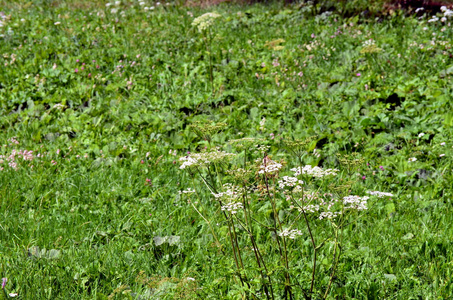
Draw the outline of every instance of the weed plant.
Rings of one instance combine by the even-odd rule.
[[[412,17],[395,10],[376,19],[363,14],[348,18],[342,13],[330,12],[313,15],[319,8],[305,3],[283,6],[276,4],[247,6],[224,4],[211,8],[190,7],[178,2],[121,1],[0,1],[0,230],[0,267],[3,299],[270,299],[446,299],[452,296],[452,154],[452,12],[446,8],[432,16],[419,9]],[[212,17],[200,33],[199,26],[207,15]]]

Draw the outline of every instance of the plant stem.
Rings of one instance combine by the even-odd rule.
[[[338,242],[338,230],[340,229],[336,229],[335,232],[335,247],[333,257],[332,270],[328,286],[324,295],[323,299],[326,299],[329,291],[333,282],[333,280],[338,264],[341,253],[341,247],[339,243]],[[337,249],[339,249],[338,252],[338,256],[337,253]]]
[[[316,269],[317,249],[316,244],[310,227],[308,219],[304,210],[302,208],[302,210],[304,217],[309,233],[314,251],[313,260],[312,278],[311,280],[310,295],[313,291],[315,279]]]

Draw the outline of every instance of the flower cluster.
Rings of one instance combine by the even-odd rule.
[[[363,47],[360,51],[360,53],[364,54],[369,53],[377,53],[382,51],[382,49],[376,46],[375,41],[371,39],[369,40],[368,40],[363,43]]]
[[[241,202],[241,198],[243,194],[241,187],[234,185],[230,183],[223,184],[224,192],[216,193],[212,193],[215,198],[215,199],[225,203],[225,204],[221,206],[221,210],[223,211],[227,211],[233,214],[236,214],[239,209],[243,208],[243,206]]]
[[[17,150],[13,149],[10,155],[0,155],[0,164],[2,164],[6,161],[11,168],[15,170],[19,169],[18,168],[17,164],[17,160],[20,159],[27,161],[32,161],[34,158],[33,151],[31,150]],[[3,167],[0,167],[0,170],[3,170]]]
[[[231,202],[236,201],[242,197],[243,193],[241,187],[234,185],[230,183],[227,183],[223,185],[224,192],[217,193],[212,193],[213,195],[217,200]]]
[[[440,20],[442,22],[446,22],[447,20],[447,18],[449,18],[453,16],[453,10],[449,9],[445,6],[442,6],[441,9],[443,16]],[[439,21],[439,18],[436,16],[434,16],[426,22],[430,23]]]
[[[302,235],[302,232],[299,230],[295,229],[291,230],[285,229],[277,235],[281,236],[279,237],[287,237],[291,239],[295,239],[297,237]]]
[[[221,17],[221,15],[217,13],[213,12],[215,13],[206,13],[194,19],[192,23],[192,26],[196,26],[198,28],[199,32],[202,32],[208,28],[214,23],[215,19]]]
[[[319,211],[323,211],[320,214],[319,219],[327,218],[331,219],[337,217],[340,213],[340,211],[334,211],[334,205],[339,201],[333,197],[333,195],[329,193],[322,194],[315,192],[306,191],[304,194],[304,198],[298,201],[304,200],[302,201],[307,204],[297,209],[301,212],[310,213],[314,213]]]
[[[342,213],[339,211],[333,211],[335,212],[329,211],[325,211],[327,212],[321,212],[318,218],[321,220],[326,218],[330,220],[335,218]]]
[[[367,208],[367,200],[370,198],[367,196],[362,196],[364,197],[350,195],[343,198],[343,203],[345,211],[346,210],[350,209],[354,209],[359,211],[366,210]]]
[[[392,193],[376,191],[367,191],[366,193],[371,195],[373,196],[377,196],[378,198],[389,197],[393,197],[394,195]]]
[[[282,168],[282,164],[281,164],[270,159],[266,156],[263,160],[262,163],[259,168],[261,169],[257,172],[260,174],[272,174],[276,173]]]
[[[197,192],[193,189],[189,188],[186,190],[179,191],[179,194],[189,194]]]
[[[7,17],[5,13],[1,12],[0,13],[0,27],[2,27],[6,25]]]
[[[238,210],[243,208],[243,207],[242,203],[238,202],[233,202],[226,204],[220,207],[222,211],[227,211],[231,213],[232,214],[236,214]]]
[[[295,172],[293,176],[306,175],[311,175],[311,176],[319,178],[331,175],[335,176],[339,170],[335,169],[327,169],[323,170],[323,169],[317,166],[313,167],[311,165],[307,165],[304,167],[299,167],[291,169],[291,171]]]
[[[305,183],[301,180],[299,180],[295,177],[285,176],[283,176],[282,180],[278,180],[279,186],[282,190],[283,189],[286,187],[295,187],[298,185],[302,185]]]
[[[182,162],[180,169],[184,169],[188,167],[199,166],[204,166],[208,165],[212,163],[221,162],[231,158],[236,154],[229,153],[223,152],[225,151],[213,150],[215,151],[207,152],[195,153],[184,156],[179,158],[180,162]]]

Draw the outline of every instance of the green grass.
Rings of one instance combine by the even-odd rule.
[[[405,16],[400,12],[375,20],[359,16],[345,19],[336,14],[312,16],[312,9],[303,5],[281,6],[277,4],[245,6],[226,4],[205,10],[174,3],[169,5],[131,0],[107,7],[104,3],[32,1],[1,4],[6,17],[0,30],[0,170],[0,273],[7,281],[1,298],[17,292],[19,299],[241,299],[245,297],[266,299],[263,280],[247,234],[238,222],[245,222],[244,212],[225,216],[199,175],[221,191],[221,183],[238,182],[237,175],[225,172],[235,166],[250,168],[247,184],[262,191],[251,193],[248,209],[256,220],[249,225],[268,265],[276,299],[285,298],[285,274],[290,274],[293,297],[321,299],[330,280],[335,246],[332,222],[307,214],[317,244],[330,237],[318,253],[314,286],[311,290],[313,249],[305,221],[300,217],[293,227],[303,233],[295,240],[286,239],[289,267],[285,268],[276,245],[275,233],[270,229],[277,216],[289,224],[297,215],[283,195],[272,197],[262,187],[273,183],[257,172],[265,154],[284,163],[279,176],[292,175],[291,168],[308,164],[340,169],[338,176],[320,182],[304,177],[307,188],[333,193],[338,199],[350,194],[363,196],[367,190],[390,192],[394,197],[369,199],[367,211],[340,217],[346,222],[341,231],[341,254],[327,299],[446,299],[452,295],[452,166],[453,144],[451,20],[427,22],[431,17]],[[180,169],[180,157],[217,146],[237,156],[194,172]],[[240,274],[234,260],[229,228],[233,219],[245,269]],[[221,15],[205,33],[191,25],[195,18],[213,10]],[[260,138],[250,145],[247,154],[227,141],[247,137]],[[286,140],[309,141],[301,147],[299,160]],[[359,160],[348,169],[340,157],[354,153]],[[371,38],[379,50],[372,54],[363,43]],[[198,195],[179,195],[188,188],[196,188]],[[206,132],[214,123],[222,128],[218,133]],[[249,286],[240,282],[240,277],[248,277]],[[256,145],[268,147],[266,151],[256,150]]]

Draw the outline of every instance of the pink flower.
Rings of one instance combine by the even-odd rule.
[[[365,174],[363,177],[362,175],[362,180],[365,180],[366,178]]]
[[[79,71],[77,67],[74,71],[76,72],[74,73],[78,73]]]
[[[2,278],[2,289],[4,289],[6,285],[7,281],[7,278]]]
[[[357,73],[356,76],[359,77],[361,76],[361,73]]]

